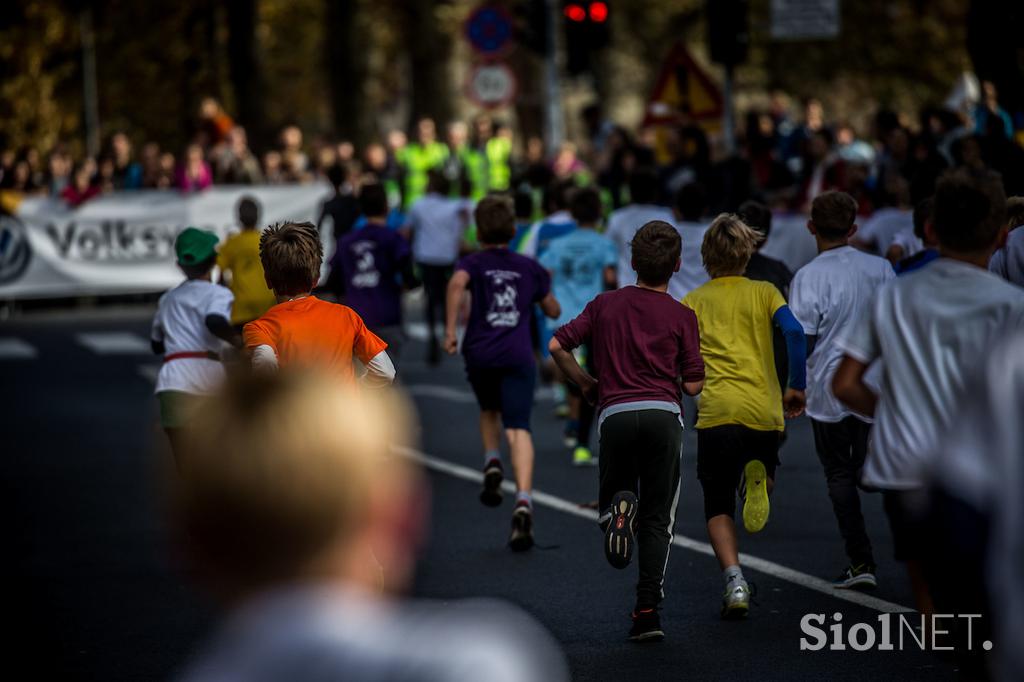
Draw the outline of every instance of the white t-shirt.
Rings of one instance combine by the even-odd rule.
[[[682,238],[682,245],[681,264],[679,272],[673,274],[668,286],[668,293],[677,300],[681,300],[691,291],[708,282],[710,278],[704,267],[701,252],[701,248],[704,236],[710,224],[695,223],[684,221],[673,223]]]
[[[564,657],[552,636],[527,613],[498,600],[386,601],[351,588],[312,585],[282,589],[252,599],[229,617],[220,630],[178,678],[179,682],[320,682],[331,680],[410,682],[524,682],[563,682],[570,679]]]
[[[431,265],[453,265],[457,259],[461,242],[468,223],[468,215],[473,207],[463,199],[454,199],[434,193],[429,193],[418,199],[411,207],[408,222],[413,234],[412,243],[413,256],[416,262]]]
[[[866,242],[874,242],[878,255],[885,255],[895,236],[904,230],[913,228],[913,211],[889,207],[878,209],[862,226],[855,237]]]
[[[993,256],[989,265],[989,270],[1016,285],[1024,287],[1024,227],[1018,227],[1009,234],[1004,248],[998,250]]]
[[[811,418],[825,422],[837,422],[849,416],[855,416],[865,421],[870,419],[851,410],[836,399],[831,390],[832,379],[844,353],[837,343],[851,325],[857,324],[874,298],[880,286],[895,277],[893,269],[886,259],[861,252],[849,245],[824,251],[796,273],[791,283],[789,306],[803,327],[806,335],[818,337],[813,353],[807,358],[807,399],[806,412]]]
[[[1024,334],[1009,334],[985,357],[983,369],[974,373],[962,416],[941,441],[933,468],[933,475],[941,487],[985,516],[990,524],[986,563],[988,584],[998,588],[1000,609],[995,609],[993,624],[996,641],[1009,642],[1017,641],[1024,630],[1024,586],[1019,579],[1024,572],[1024,499],[1020,492],[1024,477],[1024,422],[1021,418],[1021,407],[1024,402]],[[997,666],[1002,666],[1003,679],[1017,679],[1024,668],[1024,648],[1017,646],[997,646]]]
[[[924,250],[925,248],[923,241],[915,234],[913,228],[902,230],[894,236],[890,246],[899,246],[902,250],[901,259],[909,258]]]
[[[608,219],[606,234],[614,243],[618,254],[617,267],[617,278],[619,288],[636,284],[636,273],[631,266],[631,252],[630,243],[638,229],[649,222],[658,220],[673,224],[675,219],[670,209],[662,206],[647,204],[632,204],[616,210],[611,213]]]
[[[187,352],[219,351],[225,344],[206,328],[205,319],[208,315],[219,315],[230,320],[234,296],[228,288],[203,280],[187,280],[161,296],[151,330],[151,339],[164,343],[165,355]],[[164,362],[158,374],[155,392],[170,391],[205,394],[214,390],[224,380],[224,369],[221,361],[205,358],[182,358]]]
[[[839,343],[846,354],[868,365],[880,357],[884,362],[870,448],[862,475],[865,484],[885,489],[914,489],[925,485],[924,470],[943,433],[959,419],[965,404],[973,398],[965,391],[966,381],[1002,336],[1024,327],[1024,291],[983,269],[951,259],[939,258],[927,267],[913,272],[884,285],[860,322],[852,326]]]
[[[520,253],[536,260],[541,255],[540,250],[542,229],[549,230],[553,228],[557,231],[561,227],[575,226],[575,222],[568,210],[559,210],[535,222],[530,226],[519,248]]]

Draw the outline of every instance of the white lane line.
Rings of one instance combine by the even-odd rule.
[[[93,352],[100,355],[115,355],[152,354],[151,344],[139,335],[127,332],[92,332],[90,333],[80,333],[75,335],[76,342]]]
[[[836,590],[828,581],[755,556],[740,553],[740,561],[742,566],[829,596],[881,612],[892,613],[914,613],[914,609],[853,590]],[[399,448],[400,453],[419,462],[429,469],[464,480],[482,483],[482,472],[437,458],[409,448]],[[535,489],[532,494],[534,503],[597,523],[598,515],[596,510],[583,508],[572,502]],[[707,543],[676,534],[673,539],[673,545],[709,556],[715,556],[712,547]],[[515,492],[514,483],[505,480],[503,489],[511,493]]]
[[[0,337],[0,359],[30,359],[38,356],[38,352],[35,347],[17,338],[11,337]]]
[[[429,339],[429,327],[426,323],[420,322],[413,322],[404,324],[404,331],[407,337],[414,340],[425,341]],[[443,338],[443,331],[439,326],[435,326],[435,332],[438,339]]]
[[[414,384],[401,386],[407,393],[414,396],[447,400],[460,403],[473,404],[477,401],[471,391],[453,388],[448,386],[427,384]]]

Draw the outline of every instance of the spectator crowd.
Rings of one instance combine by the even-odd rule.
[[[884,108],[874,114],[871,130],[859,130],[846,121],[829,119],[820,99],[806,99],[799,114],[786,94],[774,93],[766,107],[747,111],[737,132],[737,153],[727,153],[696,124],[680,114],[675,125],[632,132],[604,117],[599,103],[586,107],[580,115],[585,138],[580,145],[565,143],[549,154],[542,138],[516,139],[511,127],[482,114],[470,124],[455,120],[440,130],[430,118],[417,121],[410,136],[396,128],[360,150],[348,140],[308,139],[295,124],[281,129],[275,145],[258,153],[250,147],[246,131],[211,97],[201,103],[192,140],[178,155],[149,140],[138,149],[125,131],[112,132],[98,157],[73,158],[63,143],[45,152],[35,148],[0,150],[0,189],[62,198],[72,207],[108,191],[150,188],[197,192],[214,185],[292,184],[326,180],[352,194],[368,179],[385,184],[392,208],[405,210],[426,191],[428,171],[439,168],[449,180],[452,195],[478,199],[491,191],[528,190],[536,198],[555,180],[571,178],[578,184],[595,184],[601,190],[606,212],[630,203],[629,177],[636,168],[655,169],[657,180],[656,202],[668,206],[681,186],[697,182],[706,190],[709,213],[737,209],[742,202],[755,197],[775,210],[807,211],[814,196],[833,188],[855,196],[862,218],[885,209],[905,211],[933,193],[936,179],[949,168],[990,169],[1001,174],[1008,195],[1024,194],[1024,116],[1013,117],[1001,105],[994,85],[982,83],[975,101],[923,108],[915,120]]]

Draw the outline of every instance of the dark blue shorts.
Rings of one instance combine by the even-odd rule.
[[[494,368],[490,367],[467,367],[467,376],[482,411],[500,411],[504,428],[530,430],[530,422],[536,379],[536,367],[531,366]]]

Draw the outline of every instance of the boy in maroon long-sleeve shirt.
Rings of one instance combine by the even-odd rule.
[[[704,378],[697,319],[693,311],[667,295],[668,281],[680,266],[681,238],[670,224],[655,220],[644,225],[632,240],[632,265],[638,276],[637,285],[602,294],[588,304],[582,314],[556,331],[549,348],[556,363],[582,390],[587,399],[599,405],[600,473],[599,507],[605,534],[604,550],[609,563],[620,569],[629,565],[635,542],[639,544],[639,581],[630,639],[635,641],[656,640],[664,638],[658,613],[678,499],[682,432],[681,391],[693,396],[701,390]],[[590,343],[597,379],[580,368],[571,351],[583,343]]]

